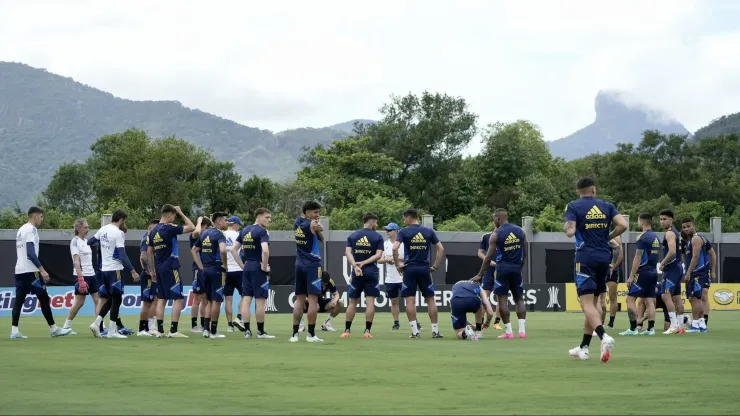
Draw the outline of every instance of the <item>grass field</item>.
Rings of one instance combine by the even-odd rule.
[[[617,338],[611,361],[603,365],[599,360],[597,339],[593,340],[591,360],[583,362],[571,359],[566,351],[580,343],[582,315],[561,313],[529,313],[528,339],[497,340],[498,330],[488,329],[479,343],[455,340],[448,313],[439,316],[445,340],[432,339],[426,315],[421,339],[410,341],[407,322],[401,331],[392,332],[390,314],[377,315],[372,340],[362,339],[363,316],[357,316],[352,339],[339,339],[340,332],[319,334],[327,341],[321,344],[306,344],[304,333],[299,344],[289,344],[290,316],[268,315],[267,330],[278,337],[274,340],[246,340],[237,332],[224,340],[131,338],[123,340],[94,339],[87,329],[90,317],[79,317],[74,326],[79,335],[52,339],[42,318],[21,318],[21,330],[28,340],[9,340],[10,318],[0,319],[0,326],[7,329],[0,342],[0,414],[470,414],[738,414],[740,410],[740,336],[737,312],[715,312],[710,319],[710,333],[645,337]],[[626,314],[616,317],[621,331],[626,323]],[[125,324],[135,328],[135,317],[126,317]],[[344,327],[341,315],[334,327]]]

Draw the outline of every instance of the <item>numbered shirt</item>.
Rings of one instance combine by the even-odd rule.
[[[124,233],[115,224],[109,224],[97,230],[95,237],[99,242],[102,262],[101,271],[116,271],[124,269],[116,249],[119,248],[125,248],[125,240]]]
[[[17,260],[15,268],[15,274],[31,273],[40,271],[28,258],[27,248],[27,243],[33,243],[37,258],[39,254],[39,236],[36,227],[26,222],[18,231],[16,237]]]
[[[239,232],[234,230],[227,230],[223,232],[225,237],[227,252],[227,268],[228,272],[238,271],[242,271],[231,252],[235,241],[236,242],[239,236]]]
[[[73,263],[73,275],[78,275],[74,263],[74,255],[79,255],[81,271],[83,276],[94,276],[95,272],[93,267],[92,250],[85,240],[77,236],[76,236],[71,240],[70,247],[70,251]]]

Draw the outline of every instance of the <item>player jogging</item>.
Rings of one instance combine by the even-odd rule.
[[[96,279],[92,261],[92,250],[87,244],[86,238],[89,228],[87,220],[82,217],[75,222],[74,228],[75,236],[70,243],[70,251],[73,262],[73,272],[77,279],[74,292],[75,296],[73,305],[68,314],[68,316],[63,328],[70,329],[70,335],[77,335],[71,329],[71,325],[78,312],[85,302],[88,294],[92,297],[95,307],[96,314],[99,310],[99,299]]]
[[[151,267],[150,274],[158,284],[158,298],[156,311],[157,321],[157,337],[164,336],[163,318],[166,304],[168,300],[173,300],[170,332],[166,335],[171,338],[188,338],[178,331],[178,324],[183,305],[183,287],[180,275],[179,247],[176,236],[194,231],[195,227],[191,220],[185,216],[179,206],[165,204],[162,208],[160,222],[150,232],[148,255]],[[185,225],[173,225],[176,215],[180,215]]]
[[[396,240],[400,227],[395,223],[389,223],[385,228],[387,239],[384,240],[384,248],[383,257],[377,262],[385,266],[384,273],[384,287],[387,297],[390,301],[391,307],[391,311],[394,322],[392,330],[396,331],[401,329],[399,320],[400,308],[399,304],[400,292],[402,284],[402,276],[396,268],[393,259],[393,245]],[[399,257],[403,257],[403,246],[399,246]]]
[[[320,244],[324,242],[323,229],[318,220],[320,215],[321,205],[314,201],[307,201],[302,208],[302,216],[297,218],[293,227],[295,236],[296,248],[295,278],[294,291],[296,297],[293,314],[293,328],[290,342],[298,342],[299,324],[303,311],[303,305],[307,297],[309,302],[309,308],[307,316],[308,328],[307,342],[323,342],[323,340],[315,335],[315,327],[318,308],[318,299],[321,292],[321,280],[322,274]]]
[[[570,356],[586,361],[589,357],[589,348],[593,331],[601,340],[601,361],[605,363],[610,359],[615,340],[606,333],[600,319],[600,314],[597,308],[598,298],[605,290],[607,276],[610,271],[611,252],[609,241],[622,234],[627,228],[627,223],[612,204],[596,198],[596,189],[594,180],[590,178],[581,178],[575,187],[580,198],[569,203],[566,208],[564,230],[567,237],[575,237],[576,246],[575,263],[575,280],[580,303],[585,315],[585,321],[583,339],[579,346],[568,351]],[[610,234],[609,228],[612,223],[616,227]]]
[[[222,231],[228,226],[225,220],[226,214],[217,212],[212,215],[211,220],[214,226],[203,231],[191,250],[195,263],[204,276],[205,290],[209,308],[208,315],[210,327],[203,330],[203,336],[212,339],[219,339],[226,337],[218,332],[218,322],[221,305],[224,299],[224,285],[226,281],[226,267],[227,259],[226,238]]]
[[[243,268],[234,260],[240,255],[233,256],[232,251],[235,242],[239,235],[239,231],[243,224],[239,217],[235,216],[230,216],[227,221],[227,229],[223,232],[226,238],[227,258],[227,277],[224,292],[225,299],[224,306],[228,327],[227,332],[234,332],[234,326],[237,325],[241,331],[244,327],[239,316],[237,321],[233,319],[233,298],[234,290],[238,291],[241,298],[244,299],[243,286]],[[241,309],[238,304],[237,309]]]
[[[16,296],[12,312],[12,322],[10,339],[27,339],[19,331],[19,320],[26,296],[30,294],[36,295],[43,315],[50,328],[50,333],[52,337],[64,336],[69,334],[72,330],[57,327],[54,320],[50,304],[50,299],[45,285],[51,277],[41,264],[38,257],[40,245],[37,227],[43,223],[43,209],[36,207],[31,207],[28,211],[28,222],[20,227],[16,235],[16,241],[17,261],[15,267],[15,277]]]
[[[483,276],[482,285],[482,289],[486,296],[490,299],[491,292],[493,291],[494,280],[493,276],[495,271],[496,262],[492,260],[489,267],[486,270]],[[487,233],[482,236],[477,253],[480,260],[484,260],[489,250],[490,240],[491,233]],[[499,330],[501,329],[500,322],[500,310],[497,306],[496,311],[496,316],[494,324],[494,328]]]
[[[526,338],[526,308],[523,297],[524,291],[522,276],[522,270],[527,255],[526,244],[526,237],[524,231],[518,226],[508,223],[508,212],[504,209],[497,209],[494,214],[494,222],[496,229],[490,236],[488,252],[482,263],[479,273],[472,280],[480,282],[494,257],[496,261],[496,269],[494,273],[494,280],[493,291],[497,298],[498,307],[506,332],[497,338],[508,339],[514,338],[510,321],[510,315],[508,301],[509,291],[515,303],[517,312],[519,338]]]
[[[680,256],[680,233],[673,225],[674,215],[671,210],[665,209],[660,212],[660,223],[665,233],[662,244],[663,254],[663,260],[659,263],[658,267],[663,274],[659,293],[669,317],[671,325],[663,334],[681,333],[685,332],[683,325],[683,316],[684,310],[681,295],[681,282],[683,275]]]
[[[697,234],[694,225],[693,219],[689,218],[685,218],[682,222],[682,229],[687,237],[687,259],[688,265],[683,280],[687,284],[686,289],[686,295],[690,302],[692,307],[692,320],[690,329],[685,332],[706,332],[707,330],[705,319],[703,316],[704,306],[702,299],[703,288],[709,287],[709,278],[710,267],[714,267],[717,264],[711,260],[713,256],[709,251],[714,252],[713,248],[709,248],[707,239]]]
[[[452,295],[450,300],[452,325],[458,339],[469,339],[472,341],[478,341],[480,337],[480,333],[482,329],[484,310],[488,313],[487,321],[489,322],[493,318],[492,307],[487,296],[483,292],[480,285],[474,281],[459,281],[452,286]],[[474,313],[476,325],[475,331],[471,326],[467,324],[467,313]]]
[[[620,333],[620,336],[646,335],[651,336],[655,335],[654,325],[655,321],[655,289],[658,281],[657,266],[661,248],[661,244],[657,235],[652,229],[652,215],[645,213],[638,215],[638,221],[642,231],[636,243],[636,250],[629,278],[626,283],[628,288],[627,304],[630,329]],[[641,298],[645,305],[648,316],[648,329],[642,332],[637,332],[637,316],[636,298]]]
[[[237,235],[231,249],[231,255],[236,262],[239,268],[243,269],[241,280],[243,286],[240,290],[242,297],[239,309],[244,321],[239,320],[235,323],[245,334],[245,339],[250,339],[253,335],[250,328],[252,299],[255,299],[255,315],[258,330],[257,339],[274,339],[275,337],[265,332],[265,303],[269,295],[269,275],[270,269],[269,262],[270,256],[269,243],[270,239],[268,229],[271,224],[271,212],[265,208],[258,208],[255,212],[256,219],[254,224],[246,227]],[[242,256],[238,255],[241,250]]]
[[[444,248],[433,229],[419,225],[417,210],[410,208],[405,211],[403,215],[406,227],[399,232],[393,247],[393,253],[394,261],[398,270],[403,272],[403,282],[401,294],[406,300],[406,312],[412,331],[410,338],[420,338],[417,322],[416,305],[415,298],[418,287],[428,306],[428,312],[432,325],[432,338],[443,338],[438,327],[438,313],[436,304],[434,300],[435,292],[432,273],[439,269],[441,262],[444,257]],[[434,265],[430,266],[432,246],[436,247],[437,251]],[[402,243],[404,247],[404,257],[402,261],[399,255],[399,248]]]
[[[194,260],[192,264],[193,282],[192,286],[193,298],[193,302],[191,308],[191,332],[196,333],[201,333],[209,328],[208,318],[209,314],[208,302],[205,295],[205,287],[204,276]],[[195,228],[193,232],[189,234],[189,243],[191,251],[193,247],[198,240],[202,232],[212,226],[211,220],[205,217],[199,216],[196,222]],[[198,316],[200,313],[200,325],[198,325]]]
[[[366,297],[366,324],[363,338],[372,338],[371,332],[375,311],[375,298],[380,295],[379,272],[376,262],[383,256],[383,238],[376,230],[379,217],[374,214],[366,214],[363,218],[363,228],[354,232],[347,238],[345,254],[352,268],[348,293],[349,303],[346,313],[345,331],[340,337],[349,339],[351,327],[356,312],[356,308],[363,291]]]
[[[607,294],[601,294],[603,315],[605,312],[605,297],[608,296],[609,302],[609,315],[610,315],[608,327],[610,329],[614,329],[614,323],[618,309],[617,292],[618,285],[621,275],[621,267],[624,257],[621,237],[617,236],[609,242],[611,248],[612,258],[606,284],[607,288]],[[602,325],[603,321],[604,317],[602,317]]]
[[[123,270],[130,272],[135,282],[139,282],[139,276],[134,269],[125,251],[125,222],[127,215],[122,210],[118,210],[113,213],[111,223],[100,228],[93,237],[88,240],[88,245],[100,244],[102,259],[101,275],[108,297],[106,301],[101,307],[94,323],[90,325],[90,329],[95,337],[101,338],[100,326],[106,314],[110,311],[110,326],[106,338],[128,338],[118,332],[119,314],[124,292]]]

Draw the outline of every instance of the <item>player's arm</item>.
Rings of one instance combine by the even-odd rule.
[[[261,244],[262,253],[261,262],[261,267],[262,271],[266,273],[270,271],[269,262],[270,254],[269,245],[268,241],[263,241],[259,244]]]
[[[191,220],[184,214],[179,206],[175,207],[177,213],[182,219],[184,223],[184,225],[182,229],[182,233],[189,233],[194,231],[195,230],[195,226]]]
[[[400,232],[397,238],[397,239],[398,240],[393,243],[393,250],[392,248],[393,256],[393,262],[398,270],[401,270],[406,266],[400,261],[399,250],[401,243],[400,236]]]
[[[575,210],[570,203],[566,206],[565,215],[565,220],[563,228],[564,233],[570,238],[574,236],[576,232],[576,224],[577,214]]]
[[[485,292],[481,290],[479,294],[479,296],[483,303],[486,311],[486,320],[485,325],[490,326],[490,324],[495,314],[493,310],[492,306],[489,300],[488,296],[486,296]]]
[[[147,255],[148,247],[146,251],[140,251],[140,254],[139,259],[142,272],[147,272],[148,270],[146,266],[147,262]]]
[[[123,231],[121,231],[119,236],[116,239],[115,246],[115,250],[118,255],[118,257],[125,270],[130,272],[135,281],[139,281],[139,275],[135,270],[130,260],[127,255],[125,248],[125,239]]]
[[[324,241],[323,231],[323,227],[316,218],[315,220],[312,220],[311,225],[311,230],[313,234],[317,236],[319,241],[323,243]]]
[[[34,238],[32,233],[27,233],[26,242],[26,251],[28,260],[30,261],[37,267],[45,282],[48,282],[49,278],[49,275],[46,271],[41,264],[39,259],[36,254],[35,247],[33,239]]]
[[[621,214],[617,214],[613,217],[612,222],[614,228],[610,234],[609,237],[610,240],[615,238],[623,234],[628,228],[628,224],[625,218]]]
[[[488,268],[497,251],[497,246],[498,234],[494,232],[491,235],[489,241],[489,248],[488,252],[482,262],[482,264],[478,274],[472,279],[477,282],[481,281],[483,276]]]
[[[200,235],[202,231],[202,226],[203,216],[199,216],[195,225],[195,228],[191,234],[192,238],[197,239]]]
[[[683,282],[688,282],[698,263],[699,256],[701,251],[702,241],[700,237],[696,235],[694,235],[691,240],[692,251],[691,254],[692,256],[684,277]]]
[[[219,240],[219,248],[222,264],[222,271],[225,272],[227,271],[227,266],[228,262],[227,251],[228,253],[226,246],[225,237]]]
[[[527,247],[528,247],[527,243],[526,234],[524,234],[522,241],[522,248],[523,252],[522,259],[522,270],[526,262],[526,261],[528,254]]]
[[[617,268],[620,267],[624,260],[624,252],[620,236],[618,236],[614,238],[614,240],[618,249],[618,256],[614,264],[613,263],[613,268]]]
[[[147,255],[149,267],[149,272],[150,276],[152,279],[152,281],[156,282],[156,271],[154,259],[154,248],[150,245],[147,249]]]
[[[659,265],[659,270],[663,270],[664,266],[671,261],[676,257],[676,251],[675,247],[676,237],[675,233],[671,231],[667,231],[665,234],[665,240],[669,247],[668,252],[664,258]]]
[[[644,250],[638,242],[638,246],[633,260],[631,269],[629,277],[626,283],[628,287],[631,285],[634,280],[635,276],[640,265],[642,256],[643,256]]]
[[[240,250],[242,245],[241,244],[237,239],[233,244],[232,246],[231,253],[235,261],[242,270],[245,266],[239,254],[239,250]]]
[[[442,259],[443,259],[445,254],[445,250],[443,245],[440,240],[439,242],[438,239],[435,244],[435,248],[437,249],[435,259],[434,265],[431,267],[431,271],[434,272],[438,270],[441,266]],[[435,238],[436,240],[436,235]]]
[[[339,302],[340,296],[339,292],[333,280],[330,277],[327,287],[332,295],[332,298],[329,304],[327,305],[330,309],[334,307]]]
[[[197,241],[195,245],[191,248],[191,253],[194,262],[200,271],[203,271],[204,267],[202,261],[200,257],[200,253],[201,247],[199,244],[200,240]]]
[[[362,272],[361,265],[358,264],[355,259],[353,255],[351,243],[348,238],[347,242],[347,246],[345,249],[345,255],[354,271],[356,276],[361,276]]]
[[[714,283],[718,281],[717,268],[716,269],[717,263],[717,257],[716,253],[713,248],[709,248],[708,252],[709,252],[710,256],[711,272],[711,279]]]

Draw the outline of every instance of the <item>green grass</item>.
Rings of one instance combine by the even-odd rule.
[[[551,313],[529,313],[528,339],[497,340],[498,331],[490,329],[479,343],[455,340],[447,313],[439,317],[445,340],[431,339],[429,320],[424,315],[422,339],[410,340],[407,322],[403,321],[403,331],[391,332],[390,314],[377,315],[373,340],[362,339],[363,316],[358,314],[352,339],[339,339],[340,332],[319,334],[327,341],[322,344],[307,344],[303,333],[300,344],[289,344],[290,316],[268,315],[267,328],[277,340],[244,340],[240,333],[230,334],[226,340],[129,338],[125,340],[94,339],[87,329],[90,317],[79,317],[73,326],[81,335],[52,339],[42,318],[21,318],[21,330],[28,340],[9,340],[7,331],[0,340],[0,414],[452,414],[737,414],[740,388],[740,338],[737,312],[715,312],[710,319],[710,333],[645,337],[617,338],[611,361],[606,365],[599,362],[597,339],[592,342],[592,358],[585,362],[573,360],[566,352],[581,341],[581,314]],[[618,328],[624,329],[626,314],[617,316]],[[2,318],[0,326],[9,330],[10,319]],[[126,324],[134,327],[134,317],[126,317]],[[344,327],[341,315],[334,326]]]

